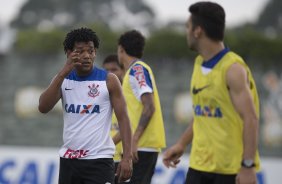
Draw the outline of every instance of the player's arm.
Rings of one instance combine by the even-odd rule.
[[[61,97],[61,88],[60,88],[64,79],[64,77],[59,73],[60,74],[56,75],[50,84],[47,88],[41,95],[39,99],[39,104],[38,108],[41,113],[48,113],[55,105],[59,100]]]
[[[154,98],[153,93],[144,93],[141,97],[141,101],[143,106],[143,110],[140,118],[139,123],[133,137],[134,141],[138,142],[138,141],[142,135],[147,126],[148,126],[149,122],[153,115],[155,111],[154,101],[153,98]]]
[[[117,145],[121,140],[120,132],[118,132],[112,137],[114,138],[112,138],[115,145]]]
[[[132,173],[132,154],[131,150],[132,140],[132,134],[130,125],[130,121],[127,112],[125,99],[123,95],[122,90],[120,83],[118,79],[114,74],[110,73],[109,72],[107,79],[107,85],[109,90],[111,103],[113,107],[118,122],[120,134],[122,142],[123,150],[123,156],[118,168],[117,173],[119,176],[119,180],[121,181],[126,180],[130,178]]]
[[[193,136],[193,122],[194,120],[192,119],[185,131],[178,140],[177,143],[178,144],[185,148],[188,145],[192,142]]]
[[[227,72],[227,77],[226,75],[227,83],[229,89],[229,93],[234,107],[239,114],[243,121],[243,159],[248,160],[252,160],[254,161],[257,148],[258,132],[259,121],[255,110],[255,106],[251,95],[250,86],[248,77],[247,72],[243,66],[237,63],[232,65],[231,65]],[[250,169],[242,168],[237,176],[237,180],[243,181],[247,180],[252,181],[256,179],[254,169]]]
[[[154,99],[153,93],[143,93],[141,97],[141,103],[142,101],[143,108],[139,122],[133,137],[133,146],[136,148],[132,150],[134,151],[133,155],[134,159],[136,162],[138,159],[137,151],[138,143],[139,139],[140,139],[149,123],[149,122],[153,115],[155,111],[155,107],[153,97]]]
[[[80,65],[80,63],[76,61],[80,60],[79,59],[79,56],[77,52],[75,51],[73,52],[68,52],[68,58],[63,68],[53,79],[49,86],[44,91],[41,95],[39,99],[39,104],[38,108],[41,113],[48,113],[55,105],[59,100],[61,97],[61,86],[65,77],[67,76],[76,65]]]
[[[169,148],[164,152],[163,157],[163,161],[164,165],[168,168],[171,167],[175,168],[178,163],[180,162],[180,158],[183,154],[187,145],[191,143],[193,138],[193,120],[192,118],[191,122],[185,131],[174,145]]]

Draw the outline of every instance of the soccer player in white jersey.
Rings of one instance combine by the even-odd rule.
[[[130,124],[126,108],[125,99],[122,92],[121,84],[116,76],[94,66],[97,50],[99,47],[99,39],[94,31],[88,28],[80,28],[71,31],[67,34],[64,43],[64,50],[67,56],[67,60],[63,68],[59,71],[45,91],[41,95],[39,101],[39,111],[43,113],[48,113],[61,98],[62,102],[64,121],[63,140],[63,144],[59,152],[60,158],[59,184],[114,184],[114,169],[113,156],[115,152],[115,146],[110,135],[112,112],[114,110],[119,123],[120,133],[123,145],[123,157],[120,163],[116,174],[118,175],[120,181],[124,181],[130,178],[132,173],[131,133]]]

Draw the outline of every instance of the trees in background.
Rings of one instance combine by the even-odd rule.
[[[279,36],[277,35],[281,36],[282,34],[282,11],[281,13],[282,5],[282,1],[280,0],[270,0],[265,7],[261,13],[256,24],[255,23],[255,27],[262,31],[266,34],[272,37]]]
[[[257,31],[252,27],[244,27],[237,30],[229,30],[226,32],[225,43],[227,47],[236,52],[248,60],[266,60],[268,64],[275,62],[279,62],[278,58],[281,58],[282,36],[277,37],[274,39],[269,37],[262,33]],[[147,38],[147,42],[145,50],[145,55],[149,57],[177,58],[186,58],[191,59],[195,57],[195,53],[189,50],[187,46],[185,33],[175,30],[167,28],[162,28],[152,32]],[[56,28],[46,32],[40,32],[35,29],[24,29],[19,31],[14,49],[18,52],[24,54],[57,54],[62,52],[62,44],[66,31],[60,28]],[[117,42],[120,32],[114,32],[105,25],[99,24],[93,24],[88,26],[96,31],[101,39],[101,46],[99,50],[102,54],[115,53],[117,46]]]
[[[184,23],[171,23],[166,26],[157,29],[154,20],[154,12],[142,1],[120,0],[122,1],[108,0],[100,0],[90,1],[86,0],[76,1],[62,0],[58,1],[52,0],[44,1],[30,0],[22,9],[18,17],[11,24],[18,29],[18,35],[15,44],[15,50],[24,54],[56,54],[62,52],[62,42],[67,31],[76,27],[85,26],[93,28],[101,38],[101,45],[100,52],[107,54],[116,52],[116,44],[120,33],[125,30],[135,28],[147,33],[146,56],[151,57],[182,58],[194,58],[194,53],[189,50],[186,42],[185,27]],[[270,0],[260,15],[257,23],[248,23],[239,27],[227,30],[225,44],[233,50],[249,60],[265,60],[269,63],[278,61],[277,59],[281,57],[282,39],[282,34],[280,34],[282,27],[282,13],[280,13],[282,1],[276,0]]]
[[[65,28],[69,29],[75,25],[88,25],[94,22],[95,23],[99,22],[104,24],[115,30],[131,27],[143,28],[152,26],[154,21],[155,15],[151,8],[142,1],[122,0],[117,1],[115,0],[82,0],[78,1],[74,0],[46,0],[42,1],[34,0],[29,0],[22,8],[18,16],[11,23],[12,27],[19,29],[34,28],[40,31],[50,30],[57,27]]]

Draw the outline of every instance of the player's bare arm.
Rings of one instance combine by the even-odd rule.
[[[112,138],[115,145],[117,145],[121,140],[120,132],[118,132],[112,137],[114,138]]]
[[[138,142],[142,135],[149,123],[149,122],[155,111],[154,100],[153,101],[154,96],[153,93],[144,93],[141,97],[141,101],[143,105],[143,110],[140,118],[139,123],[135,132],[133,136],[133,159],[136,163],[138,160],[138,156],[137,152],[138,146]]]
[[[193,118],[191,122],[185,131],[181,136],[177,142],[177,143],[172,146],[165,151],[163,155],[163,161],[164,165],[168,168],[171,167],[175,168],[178,163],[180,162],[180,158],[183,154],[187,145],[191,143],[193,138]]]
[[[256,113],[254,103],[251,95],[250,86],[246,71],[243,66],[237,63],[238,64],[233,64],[227,72],[227,77],[226,75],[227,83],[229,90],[230,96],[235,108],[241,117],[244,123],[243,128],[243,159],[249,159],[254,160],[257,147],[258,131],[258,117]],[[256,183],[256,177],[254,168],[242,168],[237,177],[237,182],[242,183]]]
[[[60,72],[54,77],[50,84],[41,95],[39,99],[39,104],[38,108],[41,113],[47,113],[54,107],[61,97],[61,92],[60,88],[62,84],[64,79],[72,70],[76,65],[80,65],[79,60],[79,54],[75,51],[71,52],[70,50],[67,54],[68,54],[67,60],[64,66]]]
[[[119,177],[119,181],[124,181],[130,178],[132,173],[132,155],[131,151],[132,139],[132,135],[129,118],[127,113],[126,104],[122,91],[120,83],[118,79],[114,74],[110,73],[109,72],[107,79],[107,85],[109,90],[111,101],[115,114],[117,118],[120,130],[120,134],[122,142],[123,148],[123,156],[117,170],[117,173]]]

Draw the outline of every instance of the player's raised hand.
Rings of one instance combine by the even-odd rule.
[[[76,66],[81,66],[80,58],[80,54],[78,50],[75,49],[71,52],[70,50],[67,54],[67,60],[62,70],[64,74],[64,75],[68,75]]]
[[[80,66],[81,65],[80,58],[81,60],[80,56],[80,52],[77,50],[75,49],[71,52],[70,53],[67,58],[67,64],[72,66],[72,67],[76,66]]]

